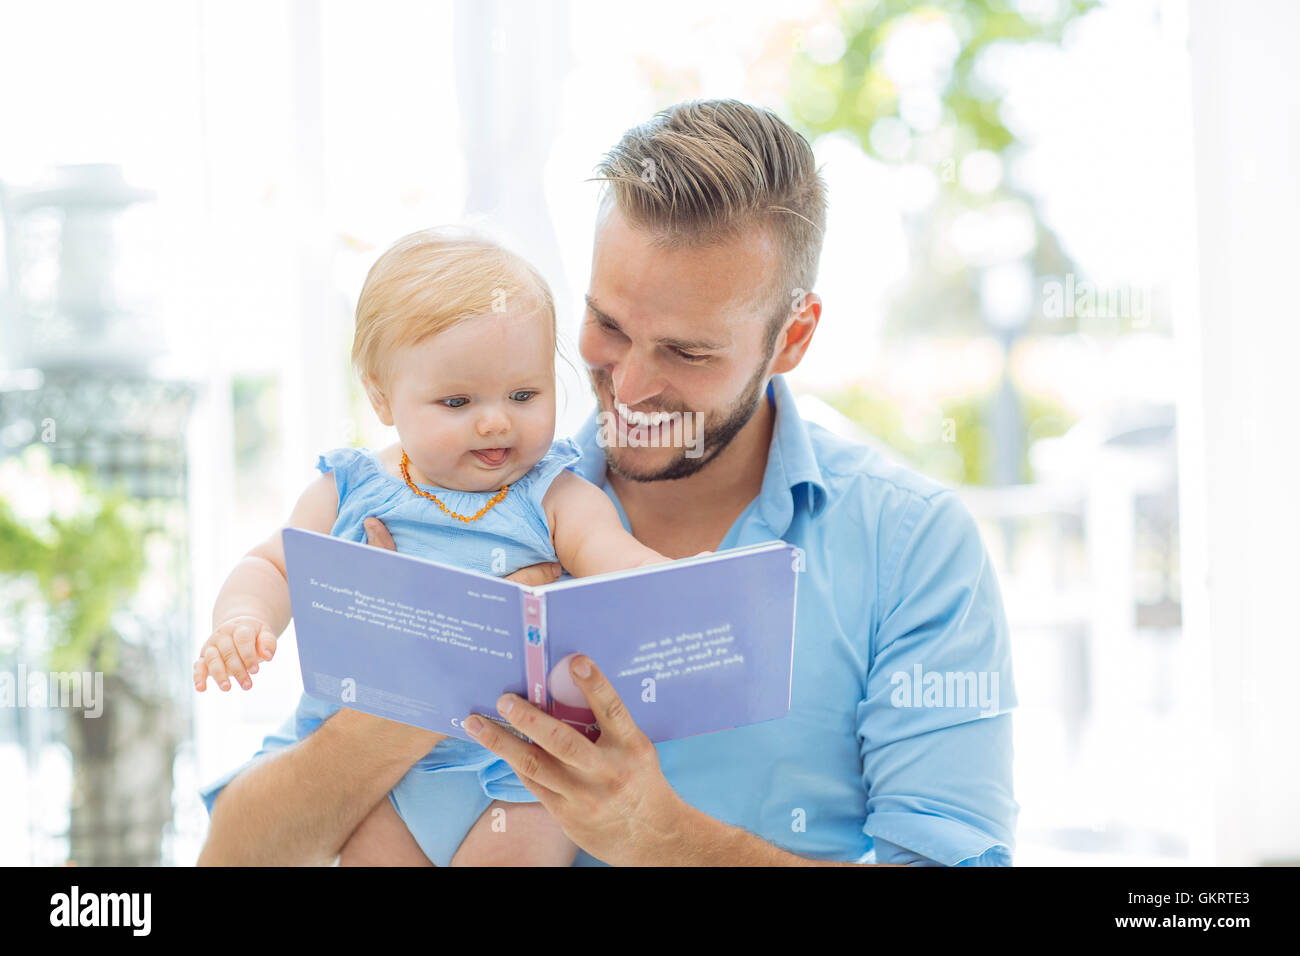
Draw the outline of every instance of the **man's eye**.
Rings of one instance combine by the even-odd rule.
[[[689,362],[702,362],[710,357],[706,354],[697,354],[685,352],[679,349],[673,349],[673,352],[680,358]]]
[[[621,331],[613,325],[603,320],[597,320],[600,328],[605,332],[612,335],[622,335]]]
[[[525,390],[521,390],[511,394],[511,398],[518,402],[525,402],[529,400],[537,394],[535,391]],[[523,398],[519,398],[519,396],[524,396]]]
[[[468,399],[461,397],[447,399],[439,401],[440,403],[449,408],[459,408],[468,403]]]

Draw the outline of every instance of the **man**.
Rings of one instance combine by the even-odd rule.
[[[483,720],[465,722],[481,743],[504,758],[581,849],[579,864],[800,864],[818,861],[969,865],[1010,864],[1018,806],[1012,796],[1010,709],[1015,705],[1008,638],[998,587],[973,521],[953,492],[800,419],[782,374],[796,367],[811,343],[822,309],[814,288],[825,215],[824,189],[808,143],[773,114],[732,101],[680,104],[627,133],[599,167],[607,186],[598,223],[580,347],[600,409],[578,434],[583,475],[607,491],[627,528],[647,545],[673,558],[781,537],[802,549],[790,714],[779,720],[653,746],[635,726],[599,670],[579,656],[572,670],[603,731],[595,745],[511,694],[498,703],[502,716],[533,740],[530,745]],[[368,812],[429,748],[427,732],[345,709],[292,747],[287,733],[270,737],[258,762],[206,791],[213,823],[200,863],[328,863]],[[448,782],[434,807],[403,808],[407,824],[431,861],[445,862],[488,801],[473,781]],[[645,441],[658,412],[703,415],[702,448]]]

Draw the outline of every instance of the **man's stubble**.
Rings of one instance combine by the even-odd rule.
[[[614,443],[607,443],[604,448],[607,471],[629,481],[650,482],[681,479],[697,473],[705,467],[729,445],[754,415],[765,396],[766,388],[765,374],[774,351],[774,336],[770,336],[766,356],[758,366],[735,403],[721,416],[708,416],[694,440],[702,442],[704,452],[697,457],[688,457],[684,446],[678,456],[657,471],[649,474],[632,472],[621,468],[615,458]],[[591,372],[591,384],[599,406],[601,393],[613,394],[612,382],[607,374]],[[654,411],[682,412],[685,419],[686,409],[655,409]]]

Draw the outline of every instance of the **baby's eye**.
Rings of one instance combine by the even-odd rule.
[[[468,403],[468,399],[461,397],[447,399],[439,401],[440,403],[449,408],[459,408]]]
[[[512,393],[511,398],[518,402],[525,402],[529,400],[537,394],[537,392],[528,390],[520,390]],[[521,398],[518,396],[524,396]]]

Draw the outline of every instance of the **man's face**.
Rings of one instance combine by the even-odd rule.
[[[754,231],[717,245],[670,249],[657,246],[649,233],[631,227],[611,202],[597,226],[591,278],[579,343],[606,430],[602,438],[609,470],[636,482],[683,478],[700,470],[726,447],[750,419],[762,400],[772,354],[765,335],[776,304],[762,297],[780,263],[776,246],[764,232]]]

